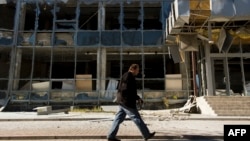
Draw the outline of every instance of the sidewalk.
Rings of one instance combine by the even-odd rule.
[[[69,114],[59,113],[55,113],[47,115],[37,115],[36,112],[0,112],[0,140],[5,140],[28,139],[32,140],[37,139],[106,139],[106,136],[111,126],[114,117],[114,113],[109,112],[95,113],[87,113],[69,112]],[[142,110],[141,113],[143,118],[150,130],[156,132],[154,139],[223,139],[223,128],[225,124],[248,124],[250,120],[250,117],[214,117],[197,114],[187,114],[171,115],[168,110],[153,111]],[[122,139],[142,139],[140,132],[132,121],[128,117],[121,125],[117,136]]]

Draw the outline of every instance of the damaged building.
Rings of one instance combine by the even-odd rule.
[[[0,96],[1,104],[9,110],[29,110],[35,107],[47,105],[61,106],[93,105],[98,106],[103,104],[112,103],[116,92],[117,85],[122,74],[127,71],[130,64],[135,63],[140,64],[141,72],[137,77],[138,83],[138,94],[144,99],[145,103],[149,103],[151,109],[165,108],[172,104],[185,103],[190,95],[200,96],[205,95],[230,94],[248,95],[247,85],[250,80],[250,75],[246,69],[249,64],[249,17],[249,10],[238,12],[245,1],[237,2],[235,9],[238,13],[228,13],[231,4],[230,0],[222,2],[211,0],[17,0],[0,0],[0,7]],[[222,9],[216,9],[216,4],[223,4]]]

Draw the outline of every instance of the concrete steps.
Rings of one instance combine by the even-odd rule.
[[[211,107],[214,112],[217,116],[250,116],[250,97],[246,96],[204,96],[204,98],[209,106]]]

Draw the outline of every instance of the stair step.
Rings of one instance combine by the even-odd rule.
[[[209,102],[207,103],[216,107],[220,106],[225,107],[249,107],[250,105],[249,104],[241,103],[236,104],[234,103],[225,104],[223,103],[213,103]]]
[[[218,116],[250,116],[250,109],[249,111],[250,103],[250,97],[246,96],[206,96],[204,97],[207,102],[207,103],[213,110]]]
[[[221,102],[219,103],[224,102],[222,103],[227,102],[227,103],[230,102],[246,102],[246,103],[250,102],[250,99],[219,99],[221,100],[215,99],[206,99],[206,101]]]
[[[233,111],[221,110],[216,110],[216,114],[222,116],[249,116],[250,115],[250,111],[244,110]]]
[[[235,102],[231,101],[220,102],[214,101],[206,101],[210,104],[219,105],[249,105],[250,103],[250,102],[246,102],[242,101],[238,100],[240,101],[233,101]]]
[[[248,113],[217,113],[218,116],[249,116],[250,114]]]
[[[249,107],[217,107],[213,106],[213,110],[249,110]]]

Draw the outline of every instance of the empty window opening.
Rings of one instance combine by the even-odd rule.
[[[97,30],[98,24],[98,5],[96,4],[89,4],[89,5],[82,3],[80,6],[79,24],[79,29],[90,30]]]
[[[145,30],[150,29],[162,29],[161,17],[159,16],[163,15],[161,13],[161,5],[160,3],[156,3],[152,4],[152,3],[150,4],[144,4],[144,17],[143,26]]]
[[[124,3],[124,19],[123,28],[124,30],[129,29],[135,30],[140,29],[141,23],[141,19],[142,21],[140,11],[141,11],[141,7],[139,2],[133,2],[131,3]]]
[[[120,5],[106,5],[105,12],[106,10],[105,17],[105,29],[108,30],[120,29],[120,20],[119,22],[120,18],[119,20],[120,16]]]

